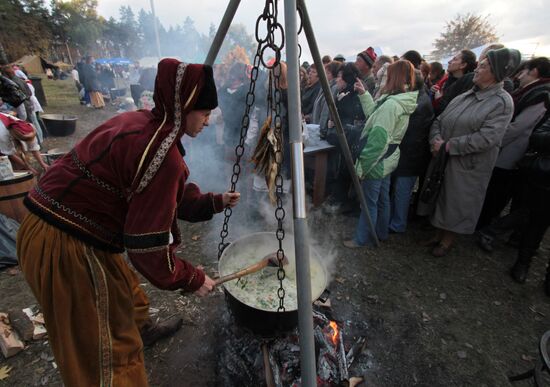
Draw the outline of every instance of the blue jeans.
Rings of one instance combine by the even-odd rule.
[[[398,176],[393,179],[392,211],[391,220],[389,226],[390,230],[401,233],[406,230],[410,202],[413,189],[416,182],[417,176]]]
[[[370,217],[375,228],[376,234],[380,240],[386,240],[388,237],[388,229],[390,217],[390,203],[389,192],[391,179],[389,175],[382,179],[362,180],[362,186]],[[367,219],[362,209],[356,231],[355,242],[360,245],[375,246],[375,242],[372,237]]]

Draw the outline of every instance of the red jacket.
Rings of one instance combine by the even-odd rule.
[[[215,212],[223,211],[222,195],[202,194],[194,183],[185,184],[190,173],[183,159],[183,149],[179,144],[183,129],[186,111],[181,109],[181,121],[162,111],[140,111],[121,114],[102,124],[81,141],[73,150],[51,166],[25,200],[27,208],[52,225],[97,248],[116,253],[126,251],[135,268],[158,288],[196,290],[204,283],[204,273],[185,261],[175,258],[174,251],[181,241],[177,224],[177,217],[191,221],[209,220]],[[190,100],[193,107],[195,91],[184,91],[203,86],[197,79],[204,72],[198,66],[186,69],[184,76],[180,63],[174,60],[163,60],[159,66],[159,74],[164,70],[157,82],[157,87],[163,82],[162,76],[168,77],[172,71],[171,83],[166,83],[166,90],[161,90],[157,95],[164,95],[165,110],[172,109],[174,86],[182,83],[181,101]],[[173,82],[176,67],[179,73],[177,82]]]

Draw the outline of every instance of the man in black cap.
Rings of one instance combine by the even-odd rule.
[[[345,62],[345,58],[342,54],[338,54],[334,57],[334,61],[341,62],[339,63],[343,63]]]
[[[359,71],[361,75],[361,79],[363,83],[366,90],[373,96],[375,90],[376,84],[374,76],[372,73],[372,68],[376,60],[377,55],[372,47],[368,47],[367,49],[357,54],[355,64]]]

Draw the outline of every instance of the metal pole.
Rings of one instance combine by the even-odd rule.
[[[65,43],[68,54],[69,60],[71,65],[73,65],[73,62],[69,46],[67,40]]]
[[[311,53],[314,61],[325,98],[334,121],[338,138],[348,170],[351,176],[356,193],[360,201],[361,207],[369,224],[370,232],[377,248],[379,243],[368,209],[361,184],[355,171],[354,164],[346,137],[345,138],[343,127],[329,85],[318,48],[304,0],[297,0],[302,13],[302,23]]]
[[[288,113],[292,166],[293,205],[297,288],[301,371],[301,386],[312,387],[316,386],[316,371],[311,286],[309,240],[306,211],[303,150],[302,141],[299,76],[299,67],[297,29],[297,13],[296,0],[284,0],[285,19],[288,90]]]
[[[208,53],[204,63],[205,64],[212,66],[219,52],[231,23],[240,3],[240,0],[230,0],[215,36]]]
[[[162,56],[161,55],[160,40],[159,36],[157,20],[155,12],[154,4],[154,0],[150,0],[150,4],[154,23],[154,28],[156,40],[157,52],[158,59],[160,60]]]

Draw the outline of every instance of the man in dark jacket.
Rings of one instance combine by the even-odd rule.
[[[516,77],[519,81],[519,88],[512,93],[514,101],[514,113],[512,121],[506,128],[506,133],[502,141],[499,155],[487,191],[482,212],[476,228],[480,229],[485,228],[481,233],[480,247],[488,251],[492,250],[491,241],[495,232],[489,225],[494,218],[498,217],[512,197],[517,197],[517,187],[521,185],[518,180],[517,162],[522,158],[528,147],[530,136],[536,126],[544,122],[543,117],[548,114],[550,107],[550,59],[543,57],[532,59],[525,63],[523,68]],[[518,208],[518,202],[514,207]]]
[[[526,178],[527,186],[525,202],[526,206],[529,210],[526,225],[523,229],[517,259],[510,273],[513,279],[519,283],[525,283],[531,262],[550,224],[550,181],[550,127],[550,118],[542,126],[536,129],[531,136],[529,144],[530,152],[522,161],[524,174]],[[548,265],[544,284],[545,294],[550,297],[550,267]]]
[[[375,78],[372,69],[377,58],[377,54],[372,47],[368,47],[367,49],[357,54],[355,64],[361,75],[361,79],[366,90],[374,97],[374,93],[376,85]]]
[[[246,65],[243,63],[234,63],[231,67],[229,71],[228,77],[225,83],[220,89],[218,93],[219,102],[223,117],[224,125],[223,139],[227,152],[232,152],[239,141],[241,127],[242,113],[246,100],[246,96],[248,89],[245,84],[246,74]]]

